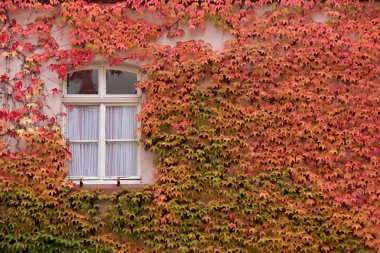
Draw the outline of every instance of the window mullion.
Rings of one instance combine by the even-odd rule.
[[[103,67],[102,66],[99,70],[99,91],[101,98],[104,98],[104,96],[106,92],[106,83],[105,68]]]
[[[100,152],[99,157],[99,173],[101,180],[104,180],[105,176],[105,105],[102,103],[100,103],[100,107],[99,134],[99,148]],[[100,67],[102,68],[99,68],[99,74],[98,78],[99,82],[99,92],[101,99],[104,98],[105,88],[105,82],[104,67]]]
[[[99,157],[99,174],[101,179],[103,180],[105,177],[105,151],[106,153],[105,146],[106,133],[105,130],[105,106],[102,102],[100,105],[100,111],[99,130],[99,152],[100,150]]]

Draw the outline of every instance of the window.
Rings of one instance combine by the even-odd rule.
[[[70,150],[72,154],[72,160],[69,165],[69,178],[77,182],[81,181],[86,184],[105,184],[126,183],[130,182],[135,183],[140,179],[140,151],[137,143],[138,137],[136,133],[137,126],[136,115],[139,109],[140,99],[140,94],[135,88],[135,84],[139,77],[136,70],[130,69],[111,69],[104,67],[85,69],[75,72],[68,76],[64,92],[64,103],[70,104],[70,109],[67,109],[66,135],[70,142]]]

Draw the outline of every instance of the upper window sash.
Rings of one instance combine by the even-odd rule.
[[[67,79],[63,88],[63,92],[64,98],[73,98],[71,99],[79,98],[83,99],[84,98],[89,98],[89,102],[96,98],[98,99],[117,98],[141,98],[141,90],[137,89],[137,94],[107,94],[107,87],[106,78],[107,70],[109,74],[111,70],[112,71],[119,71],[132,73],[136,73],[136,82],[141,80],[141,74],[135,68],[127,67],[115,67],[93,66],[89,66],[81,69],[80,71],[91,70],[97,70],[98,74],[98,94],[68,94],[68,84]],[[135,102],[140,102],[140,100],[136,100]],[[112,99],[109,102],[114,102]],[[123,78],[128,78],[124,76]]]

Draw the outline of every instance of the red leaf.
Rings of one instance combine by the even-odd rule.
[[[49,124],[54,124],[56,121],[55,117],[51,117],[49,120]]]
[[[55,88],[51,90],[52,94],[55,95],[59,93],[60,91],[56,88]]]

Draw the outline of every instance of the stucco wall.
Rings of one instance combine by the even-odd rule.
[[[185,36],[169,39],[165,35],[158,39],[156,44],[174,46],[178,41],[197,40],[202,40],[210,44],[213,50],[222,50],[224,43],[232,37],[228,30],[224,30],[219,27],[217,27],[211,22],[207,22],[205,30],[197,30],[190,33],[186,27],[181,27],[185,32]],[[135,183],[150,184],[154,183],[154,154],[140,147],[141,155],[141,180],[137,182],[132,180],[131,183]],[[57,74],[49,70],[46,63],[41,69],[41,76],[46,86],[47,92],[54,88],[62,89],[65,82],[59,80]],[[53,34],[61,49],[70,49],[69,32],[68,27],[58,26],[53,28]],[[51,115],[64,111],[62,94],[54,95],[51,94],[47,99],[48,109],[47,113]],[[34,18],[40,15],[39,13],[28,11],[23,11],[11,14],[11,18],[16,19],[21,25],[25,25],[34,20]],[[10,75],[13,75],[20,70],[21,61],[15,59],[10,62],[9,68],[11,71]],[[266,11],[270,11],[272,7],[270,6],[265,6],[256,9],[255,14],[256,18],[262,16]],[[328,19],[321,13],[316,13],[312,16],[316,22],[326,22]],[[0,75],[6,72],[6,61],[2,56],[0,59]],[[120,64],[122,65],[141,66],[147,62],[127,61]],[[94,60],[92,64],[105,64],[104,58],[97,56]],[[61,123],[64,129],[65,128],[64,119]],[[149,19],[155,19],[152,17],[146,17]]]

